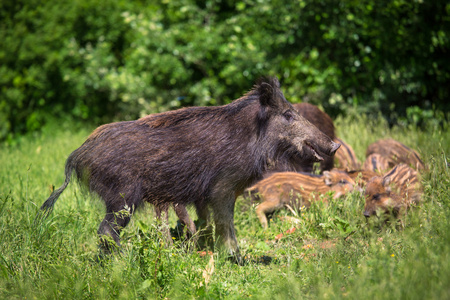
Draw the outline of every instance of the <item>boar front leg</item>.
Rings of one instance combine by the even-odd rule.
[[[236,263],[242,264],[242,259],[239,252],[235,231],[234,226],[234,216],[235,196],[233,192],[232,194],[227,197],[221,201],[215,198],[211,206],[213,211],[215,226],[215,231],[216,243],[227,252]]]

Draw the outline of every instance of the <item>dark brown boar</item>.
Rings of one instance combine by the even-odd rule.
[[[335,129],[334,124],[330,116],[325,112],[321,110],[316,106],[312,104],[308,103],[297,103],[292,105],[299,113],[299,114],[309,121],[319,129],[333,140],[334,140],[335,136]],[[325,170],[331,170],[334,165],[334,156],[326,156],[320,164],[320,171],[322,172]],[[296,171],[307,172],[313,172],[313,165],[307,165],[304,163],[302,164],[298,164],[295,168]]]
[[[296,111],[313,125],[332,139],[334,138],[334,124],[330,117],[316,106],[308,103],[292,104]],[[281,172],[285,171],[302,172],[307,172],[312,173],[314,170],[314,161],[307,161],[298,156],[292,156],[290,152],[285,152],[276,160],[270,168],[270,172]],[[334,155],[324,155],[319,168],[320,171],[329,170],[333,167],[334,159]]]
[[[343,170],[349,171],[358,170],[361,168],[361,164],[357,158],[355,153],[353,149],[350,145],[346,143],[342,140],[336,137],[334,140],[337,143],[341,144],[341,146],[335,154],[335,161],[337,162],[336,167]]]
[[[266,78],[259,81],[249,93],[227,105],[214,107],[191,107],[147,116],[134,121],[112,123],[101,126],[92,133],[81,147],[72,152],[66,162],[64,184],[51,195],[41,208],[44,212],[50,211],[58,197],[68,185],[73,171],[78,179],[102,198],[106,205],[106,215],[98,230],[102,242],[101,246],[106,252],[111,251],[107,242],[109,236],[119,246],[119,232],[129,223],[131,215],[144,202],[149,202],[158,207],[167,203],[184,205],[194,204],[200,218],[208,220],[208,212],[212,210],[217,243],[223,245],[239,263],[240,259],[233,221],[235,200],[235,195],[260,178],[272,163],[282,156],[291,157],[306,162],[322,161],[324,155],[333,155],[339,146],[299,114],[285,98],[276,78]]]
[[[395,216],[403,215],[412,203],[416,204],[420,202],[421,194],[421,186],[420,179],[416,170],[404,164],[399,164],[382,177],[380,176],[373,177],[366,185],[365,195],[366,201],[364,211],[364,216],[369,217],[376,214],[379,211],[384,214],[388,214],[392,212]]]
[[[298,112],[302,116],[314,125],[320,130],[332,139],[336,138],[335,137],[335,129],[333,121],[329,115],[316,106],[312,104],[308,103],[296,103],[292,105]]]
[[[370,154],[377,153],[383,156],[392,160],[396,164],[404,163],[418,170],[423,170],[425,167],[423,162],[416,151],[397,141],[393,139],[389,138],[380,140],[369,145],[366,152],[366,156],[369,156]]]
[[[396,164],[393,160],[380,154],[376,153],[373,153],[368,156],[367,156],[362,168],[365,170],[372,171],[378,173],[379,175],[383,174],[387,171],[394,167]]]
[[[331,171],[324,171],[323,175],[315,175],[307,173],[285,172],[275,173],[252,186],[244,192],[244,197],[249,198],[255,201],[262,201],[255,210],[263,228],[268,228],[268,221],[266,215],[283,208],[288,205],[296,208],[309,207],[313,201],[319,200],[321,195],[330,192],[334,192],[333,198],[336,199],[353,190],[355,183],[344,171],[334,169]]]

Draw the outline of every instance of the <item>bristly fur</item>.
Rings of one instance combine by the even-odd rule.
[[[333,141],[340,143],[341,145],[340,149],[336,152],[335,157],[338,162],[340,170],[341,169],[345,169],[343,170],[350,171],[359,170],[361,167],[361,165],[357,158],[355,153],[352,147],[346,143],[341,139],[336,137]]]
[[[364,214],[367,217],[376,214],[377,209],[386,213],[393,212],[398,216],[400,216],[405,213],[412,203],[417,204],[420,202],[422,191],[422,187],[420,181],[419,173],[415,170],[405,164],[400,164],[395,166],[392,170],[385,174],[383,177],[379,176],[373,177],[367,184],[365,192],[366,201],[365,205]]]
[[[314,126],[334,141],[335,138],[335,131],[332,119],[324,112],[314,105],[307,103],[297,103],[292,105],[299,115],[307,120],[311,124],[308,126]],[[305,160],[297,156],[296,152],[289,151],[289,147],[286,151],[281,151],[276,163],[270,170],[272,172],[303,172],[314,173],[314,161]],[[324,155],[324,160],[320,162],[319,172],[321,173],[326,170],[331,170],[334,165],[334,155]]]
[[[111,236],[119,245],[119,230],[127,225],[134,211],[144,201],[163,208],[169,204],[185,206],[194,203],[200,216],[204,217],[206,205],[212,209],[217,233],[231,253],[237,253],[237,243],[234,233],[233,216],[235,197],[253,182],[260,178],[271,162],[275,161],[283,151],[298,152],[305,148],[300,144],[306,141],[321,153],[333,153],[337,146],[325,135],[297,114],[288,120],[284,116],[285,111],[293,111],[291,104],[283,97],[277,78],[261,79],[249,93],[227,105],[215,107],[191,107],[147,116],[135,121],[119,122],[103,125],[96,129],[81,146],[72,153],[66,163],[66,181],[42,206],[42,210],[50,210],[58,197],[70,181],[70,176],[73,170],[77,178],[93,192],[99,195],[106,204],[106,217],[100,225],[98,233],[102,236]],[[300,155],[305,161],[315,159],[311,153],[305,152]],[[128,213],[125,217],[117,214],[125,209]]]
[[[391,159],[380,154],[376,153],[373,153],[368,156],[367,156],[362,168],[365,170],[368,170],[379,173],[379,174],[383,174],[395,166],[395,162]]]
[[[418,153],[414,150],[401,143],[400,142],[390,138],[386,139],[379,140],[369,145],[366,151],[366,156],[369,156],[370,154],[377,153],[385,157],[390,160],[395,164],[403,163],[416,169],[420,171],[426,168],[423,162],[420,158]]]
[[[266,215],[283,208],[287,205],[294,208],[309,207],[311,203],[320,199],[320,195],[333,191],[335,199],[353,190],[355,183],[345,171],[335,170],[329,171],[324,171],[324,175],[315,175],[306,173],[294,172],[282,172],[274,173],[245,190],[244,197],[253,201],[262,201],[256,209],[256,213],[264,229],[268,227],[268,220]]]

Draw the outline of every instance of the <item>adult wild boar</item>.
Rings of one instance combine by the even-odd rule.
[[[195,224],[189,215],[185,205],[177,203],[173,203],[173,209],[179,219],[180,226],[187,229],[187,238],[194,236],[196,232],[196,228]],[[173,243],[172,238],[169,227],[169,207],[168,203],[163,203],[160,205],[155,207],[155,212],[157,219],[161,219],[162,214],[164,211],[164,232],[167,244],[171,245]]]
[[[320,130],[332,139],[336,138],[335,137],[335,129],[333,121],[329,115],[325,112],[315,105],[304,102],[300,103],[296,103],[292,105],[298,112],[302,116],[308,120]]]
[[[311,124],[316,127],[321,132],[332,139],[334,138],[334,125],[330,117],[316,106],[308,103],[301,103],[299,104],[294,104],[293,107],[297,112]],[[311,173],[315,170],[313,168],[315,161],[311,160],[304,160],[301,156],[295,155],[288,151],[278,156],[276,161],[272,164],[268,170],[269,173],[278,172],[284,172],[288,171],[297,172],[307,172]],[[324,154],[320,162],[320,171],[329,170],[333,167],[334,157],[334,152],[330,155]]]
[[[329,137],[336,142],[335,139],[335,129],[333,121],[329,115],[325,112],[320,109],[315,105],[308,103],[302,102],[304,103],[300,103],[292,104],[299,114],[309,121]],[[313,163],[301,162],[297,162],[293,161],[295,171],[304,172],[313,172]],[[326,156],[320,164],[320,171],[331,170],[334,165],[334,155],[330,156]],[[289,169],[285,169],[287,170],[282,171],[289,171]]]
[[[194,204],[200,218],[208,219],[208,211],[212,210],[215,226],[216,240],[240,263],[240,259],[233,221],[234,215],[235,196],[260,177],[270,164],[284,154],[304,161],[321,161],[324,155],[332,155],[340,146],[298,114],[284,96],[276,78],[266,78],[258,81],[252,90],[242,97],[225,106],[207,107],[190,107],[146,116],[138,120],[113,123],[100,126],[88,138],[83,145],[70,154],[66,162],[64,184],[51,195],[40,209],[50,211],[59,196],[68,185],[73,171],[78,179],[102,198],[106,205],[106,214],[98,229],[102,249],[110,252],[109,236],[119,246],[119,232],[130,222],[130,217],[143,202],[149,202],[160,208],[166,203],[182,205]],[[126,210],[130,213],[119,213]]]

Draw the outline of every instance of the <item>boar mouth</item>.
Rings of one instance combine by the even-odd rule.
[[[320,155],[319,155],[318,151],[311,143],[307,142],[305,142],[306,147],[311,153],[311,154],[314,158],[315,162],[319,162],[324,160],[324,158]]]

